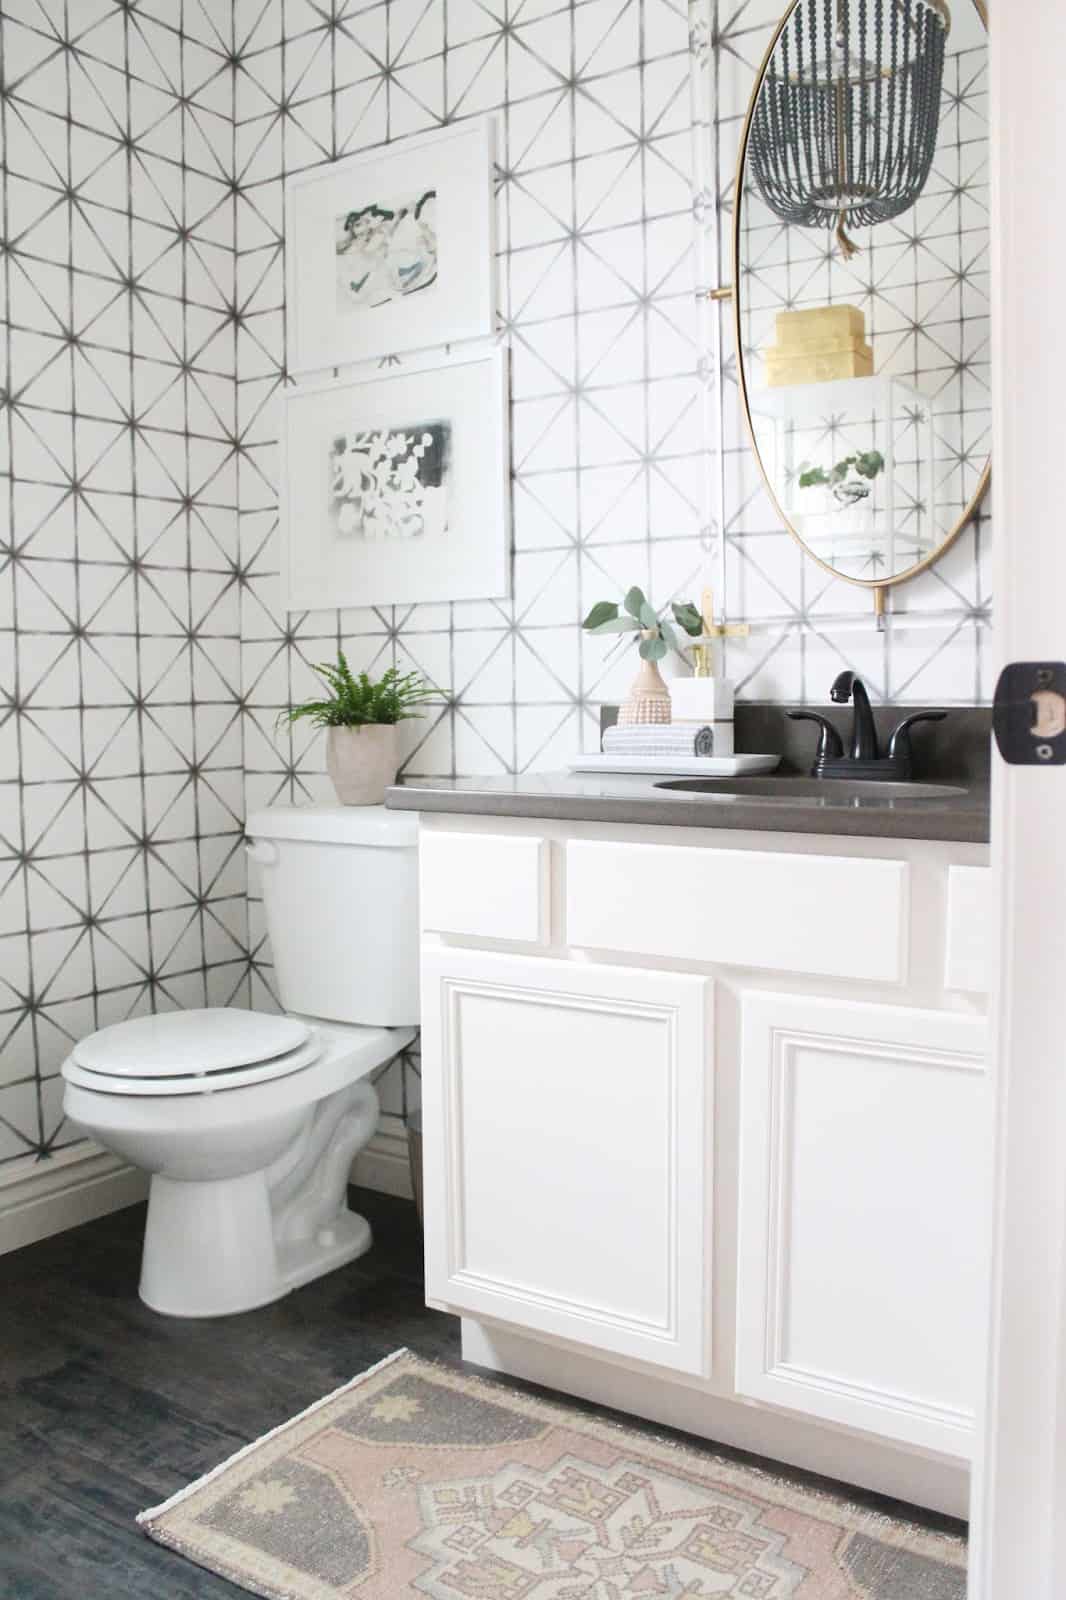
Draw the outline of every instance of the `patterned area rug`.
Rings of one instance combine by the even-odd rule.
[[[442,1368],[401,1351],[138,1519],[152,1538],[267,1600],[395,1600],[408,1595],[440,1600],[809,1600],[965,1600],[965,1547],[960,1540],[878,1515],[700,1450],[684,1449],[564,1407]]]

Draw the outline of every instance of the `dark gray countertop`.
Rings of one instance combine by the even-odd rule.
[[[534,774],[478,779],[414,778],[387,790],[386,806],[428,812],[592,822],[693,827],[980,843],[989,841],[988,786],[979,781],[944,799],[910,799],[848,796],[847,785],[824,780],[816,797],[788,796],[789,774],[781,778],[782,796],[699,795],[656,788],[656,779],[644,776],[553,774]]]
[[[779,752],[782,795],[699,795],[656,788],[657,779],[649,776],[546,774],[457,779],[411,779],[387,792],[386,804],[401,809],[558,820],[932,840],[975,843],[988,843],[991,730],[991,708],[956,706],[944,708],[944,721],[917,725],[912,738],[916,779],[926,783],[951,786],[963,792],[941,799],[902,799],[895,795],[854,797],[836,780],[808,781],[817,736],[809,723],[790,721],[785,704],[737,701],[735,733],[737,752]],[[921,708],[888,705],[873,708],[880,749],[884,749],[899,718]],[[829,705],[816,708],[837,726],[847,745],[851,730],[852,708]],[[615,719],[615,709],[604,707],[601,718],[605,726]],[[789,779],[796,781],[794,794],[788,795]]]

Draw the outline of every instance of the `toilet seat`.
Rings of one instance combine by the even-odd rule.
[[[322,1054],[323,1044],[317,1030],[311,1029],[308,1041],[295,1050],[266,1060],[237,1067],[195,1071],[165,1076],[145,1077],[120,1076],[83,1067],[72,1056],[63,1064],[62,1075],[66,1081],[100,1093],[128,1096],[208,1095],[246,1087],[299,1072],[316,1063]]]
[[[129,1096],[204,1095],[241,1088],[298,1072],[317,1062],[324,1048],[319,1033],[301,1018],[224,1008],[154,1014],[110,1026],[80,1042],[62,1068],[62,1076],[70,1083],[100,1093]]]
[[[152,1094],[127,1093],[117,1081],[102,1091],[97,1077],[87,1086],[71,1077],[71,1059],[61,1068],[66,1082],[64,1105],[72,1121],[104,1133],[116,1130],[157,1133],[163,1127],[172,1137],[193,1142],[223,1130],[246,1131],[260,1119],[289,1114],[372,1074],[417,1037],[416,1029],[359,1028],[337,1032],[327,1026],[314,1028],[322,1049],[317,1059],[304,1068],[226,1092],[172,1091],[165,1104],[158,1091]]]
[[[134,1018],[101,1029],[76,1044],[71,1057],[81,1067],[106,1075],[145,1078],[182,1076],[194,1071],[210,1072],[257,1064],[289,1052],[306,1043],[312,1031],[307,1023],[295,1017],[224,1007],[165,1012]]]

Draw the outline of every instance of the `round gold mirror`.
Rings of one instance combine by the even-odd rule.
[[[940,556],[971,518],[988,484],[991,437],[987,25],[978,0],[873,0],[794,0],[773,37],[749,104],[739,152],[733,239],[733,295],[740,393],[753,449],[781,519],[814,560],[837,576],[873,589],[880,609],[884,588],[912,577]]]

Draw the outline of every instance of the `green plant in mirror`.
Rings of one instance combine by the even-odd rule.
[[[612,634],[641,633],[639,655],[646,660],[657,661],[663,658],[669,648],[681,655],[684,647],[674,626],[659,615],[638,586],[633,586],[625,596],[622,610],[615,602],[601,601],[592,607],[581,626],[593,634]],[[671,608],[675,623],[690,637],[699,637],[703,632],[702,616],[690,602],[672,603]]]
[[[852,469],[861,477],[873,481],[885,468],[885,459],[881,452],[872,450],[849,455],[840,461],[828,471],[822,467],[803,464],[799,472],[798,483],[801,488],[816,486],[832,487],[845,481]]]
[[[355,727],[371,725],[392,724],[422,715],[424,702],[436,697],[438,693],[416,672],[401,674],[396,667],[391,667],[377,680],[372,680],[365,671],[353,676],[343,652],[339,650],[336,664],[322,663],[313,667],[329,692],[323,698],[308,700],[281,712],[277,721],[291,723],[306,719],[317,727]]]

